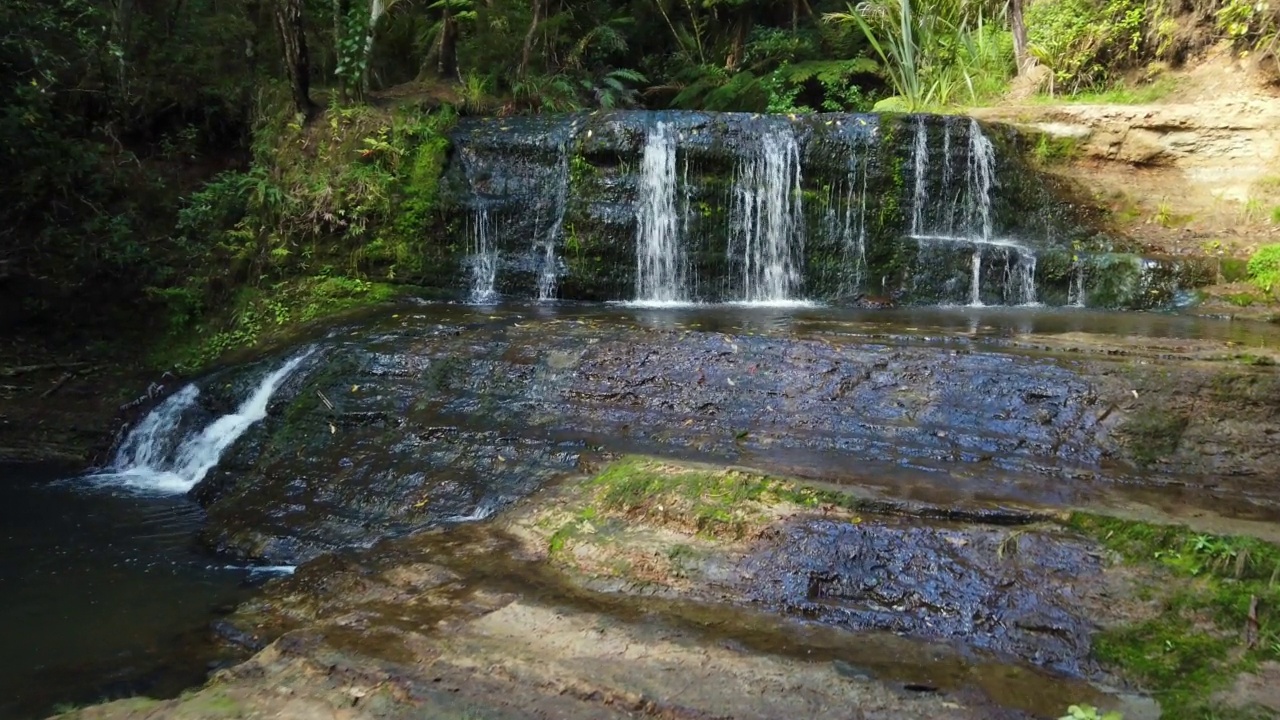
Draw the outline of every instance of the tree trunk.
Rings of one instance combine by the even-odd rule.
[[[310,67],[303,20],[302,0],[275,0],[275,19],[283,50],[286,69],[289,78],[295,109],[307,119],[312,117],[316,108],[309,95]]]
[[[747,26],[748,22],[745,18],[741,18],[734,26],[730,50],[726,59],[725,69],[731,72],[736,71],[741,63],[745,47],[748,30]]]
[[[518,77],[522,78],[526,76],[532,53],[533,45],[537,30],[541,20],[543,9],[544,0],[532,0],[533,16],[524,40],[518,72]]]
[[[350,10],[351,0],[333,0],[334,26],[334,42],[336,65],[343,65],[344,41]],[[337,89],[339,102],[346,104],[351,101],[350,90],[345,73],[336,72],[338,85]]]
[[[439,77],[443,79],[460,79],[457,58],[457,37],[458,33],[457,22],[446,3],[443,14],[439,54],[437,60],[437,69]]]
[[[1027,69],[1029,58],[1027,46],[1027,30],[1024,15],[1024,0],[1010,0],[1010,21],[1013,38],[1016,67],[1017,74],[1021,75]]]

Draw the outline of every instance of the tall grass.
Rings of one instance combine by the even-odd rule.
[[[856,27],[863,34],[883,64],[883,72],[898,98],[897,105],[908,112],[968,102],[974,103],[1002,92],[1014,70],[1011,34],[1002,22],[993,24],[978,4],[955,0],[928,3],[923,0],[870,0],[849,7],[847,12],[828,13],[823,17],[826,22]]]

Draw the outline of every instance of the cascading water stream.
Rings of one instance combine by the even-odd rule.
[[[1075,265],[1073,274],[1068,289],[1068,305],[1082,308],[1086,306],[1087,298],[1084,273],[1084,264],[1077,259]]]
[[[793,301],[793,294],[800,281],[799,265],[803,255],[803,221],[801,198],[801,171],[799,146],[789,126],[772,126],[759,137],[759,145],[750,156],[740,161],[733,188],[733,221],[729,260],[742,264],[743,301],[753,303],[785,303]]]
[[[1063,266],[1069,239],[1055,229],[1058,218],[1070,216],[1066,236],[1088,227],[1069,207],[1040,212],[1055,201],[1052,188],[1001,141],[1009,131],[961,116],[802,116],[627,111],[560,118],[541,117],[510,121],[467,120],[456,133],[457,151],[444,187],[458,199],[451,216],[466,226],[467,261],[458,285],[477,303],[511,296],[613,300],[658,304],[713,302],[791,304],[806,300],[872,303],[1023,305],[1066,302],[1070,273],[1046,272]],[[1100,305],[1111,301],[1100,283],[1090,289]],[[457,262],[452,244],[446,262]]]
[[[928,136],[925,122],[917,122],[915,135],[913,143],[913,161],[914,187],[912,207],[911,234],[918,235],[922,233],[924,226],[924,214],[925,206],[928,201],[927,188],[928,156]]]
[[[491,220],[488,205],[481,204],[475,210],[471,219],[470,229],[472,255],[471,256],[471,281],[469,297],[470,302],[477,304],[486,304],[494,302],[497,298],[495,283],[498,257],[496,244],[491,237]]]
[[[685,284],[686,262],[679,231],[676,207],[676,134],[667,124],[660,122],[649,132],[641,164],[640,197],[637,213],[637,256],[636,301],[643,303],[676,303],[686,301],[688,296]]]
[[[314,350],[309,349],[292,357],[280,367],[263,377],[253,391],[234,412],[221,417],[202,429],[181,437],[183,415],[193,408],[199,395],[199,388],[189,384],[160,404],[130,432],[121,445],[107,471],[92,478],[103,483],[123,485],[132,489],[166,494],[185,493],[198,484],[217,463],[225,451],[250,427],[265,418],[269,401],[279,387]]]
[[[969,158],[966,176],[966,183],[968,200],[967,205],[966,231],[970,237],[975,239],[970,297],[970,306],[981,306],[981,268],[983,247],[992,241],[991,191],[994,184],[994,148],[976,120],[970,120]]]
[[[555,188],[550,209],[551,221],[547,231],[541,238],[535,238],[533,252],[538,261],[538,275],[537,284],[538,300],[545,301],[555,298],[559,275],[559,261],[556,254],[556,245],[561,239],[563,229],[565,208],[567,203],[569,176],[569,161],[566,141],[558,144],[558,159],[555,173],[551,180]]]
[[[967,302],[971,306],[983,306],[983,290],[984,264],[1004,262],[1004,302],[1029,305],[1037,303],[1035,276],[1037,260],[1034,250],[1020,243],[995,237],[993,202],[996,177],[995,147],[976,120],[970,119],[968,125],[968,142],[961,160],[952,156],[952,148],[955,120],[944,119],[940,192],[931,192],[928,179],[929,140],[924,119],[918,120],[912,151],[916,174],[910,235],[920,243],[923,264],[931,263],[945,245],[970,247]],[[951,187],[955,180],[963,180],[955,190]]]

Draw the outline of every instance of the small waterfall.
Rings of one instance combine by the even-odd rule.
[[[760,138],[760,144],[753,154],[740,162],[733,189],[733,239],[730,245],[730,262],[738,261],[742,264],[743,299],[748,302],[776,303],[788,301],[801,278],[798,269],[803,253],[803,234],[800,157],[798,144],[789,126],[769,128]]]
[[[946,222],[945,233],[952,236],[955,232],[954,221],[954,209],[956,193],[951,192],[954,178],[953,164],[951,159],[953,126],[953,118],[948,116],[944,120],[943,150],[942,155],[943,168],[942,183],[942,197],[943,211]]]
[[[637,301],[653,303],[672,303],[686,300],[685,271],[686,263],[678,229],[678,217],[676,209],[676,136],[668,124],[659,122],[648,134],[641,165],[640,196],[637,212]]]
[[[561,239],[568,193],[569,175],[569,161],[566,143],[562,142],[558,145],[559,157],[555,174],[552,179],[555,191],[552,197],[551,216],[551,223],[546,233],[540,238],[535,238],[533,251],[538,263],[538,300],[543,301],[555,298],[559,274],[559,261],[556,254],[556,245]]]
[[[966,178],[968,218],[966,232],[969,237],[991,243],[993,237],[992,206],[992,193],[995,177],[995,153],[993,145],[983,132],[976,119],[971,119],[969,157]]]
[[[254,390],[233,413],[222,416],[206,427],[178,440],[183,414],[195,405],[200,390],[194,385],[188,385],[159,405],[130,432],[118,450],[107,472],[97,476],[99,480],[144,491],[164,493],[185,493],[198,484],[217,463],[225,451],[250,427],[265,418],[269,401],[277,389],[312,352],[308,350],[295,356],[263,378]]]
[[[914,188],[912,206],[911,235],[918,235],[925,231],[924,214],[925,206],[928,201],[927,184],[928,160],[928,141],[927,128],[923,118],[918,118],[916,124],[916,131],[913,143],[913,160]],[[949,164],[944,155],[944,165]]]
[[[130,431],[118,448],[111,469],[118,470],[125,466],[140,467],[152,467],[158,464],[175,449],[180,438],[175,436],[173,430],[179,426],[185,414],[195,406],[200,390],[190,383],[171,395],[159,404]]]
[[[1084,274],[1084,265],[1078,257],[1075,262],[1074,271],[1068,289],[1068,305],[1081,308],[1086,307],[1087,297]]]
[[[981,278],[982,246],[976,243],[972,255],[970,295],[969,306],[978,307],[984,306],[981,299]]]
[[[1037,257],[1032,253],[1024,249],[1019,249],[1015,262],[1006,280],[1006,287],[1013,290],[1011,299],[1018,304],[1025,305],[1038,305],[1035,279],[1035,275],[1037,264]]]
[[[472,217],[469,230],[472,253],[470,260],[471,269],[470,302],[477,304],[491,303],[497,299],[495,284],[498,257],[496,245],[491,238],[491,225],[490,212],[487,205],[481,204],[476,209]]]
[[[839,285],[841,296],[851,297],[864,288],[866,280],[866,246],[867,240],[866,209],[868,176],[870,171],[870,150],[864,140],[852,153],[850,159],[850,171],[843,198],[838,198],[838,189],[833,189],[829,202],[832,214],[840,216],[830,218],[828,232],[843,239],[844,273],[840,279]]]

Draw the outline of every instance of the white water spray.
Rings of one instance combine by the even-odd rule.
[[[679,303],[687,300],[685,281],[685,257],[678,230],[678,216],[676,209],[676,136],[667,123],[658,123],[648,134],[641,165],[640,199],[637,211],[637,303]]]
[[[558,147],[559,152],[555,175],[551,178],[555,188],[551,210],[551,223],[545,235],[534,240],[534,254],[538,259],[539,266],[538,279],[538,300],[545,301],[555,298],[559,274],[556,246],[562,235],[565,208],[567,203],[569,176],[568,150],[565,144],[561,143]]]
[[[169,494],[185,493],[198,484],[217,463],[225,451],[250,427],[266,417],[268,403],[277,389],[313,351],[309,349],[292,358],[262,379],[254,390],[233,413],[222,416],[206,427],[177,441],[182,415],[194,405],[200,391],[195,385],[188,385],[159,405],[132,430],[121,445],[107,473],[96,476],[99,481],[144,491]]]
[[[755,153],[740,163],[733,190],[733,215],[732,240],[729,247],[730,261],[742,263],[744,301],[757,303],[784,303],[792,300],[791,295],[800,281],[799,265],[803,254],[803,229],[801,197],[801,170],[798,144],[789,126],[784,128],[772,128],[763,134]]]
[[[928,158],[928,141],[927,128],[923,119],[918,119],[916,125],[916,131],[913,143],[914,187],[912,208],[911,235],[917,235],[923,232],[924,224],[924,208],[928,201],[927,186]]]
[[[496,245],[491,238],[491,222],[489,208],[483,204],[476,208],[471,221],[470,231],[471,241],[471,267],[470,302],[477,304],[493,303],[497,298],[495,286],[497,263],[498,259]]]

